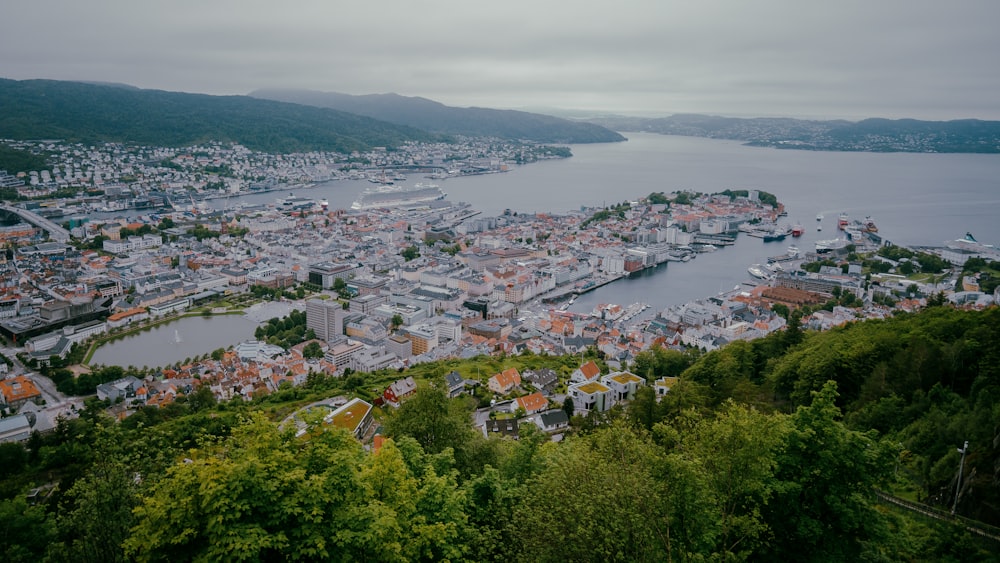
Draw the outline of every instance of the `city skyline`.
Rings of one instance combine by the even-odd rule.
[[[489,9],[479,4],[440,0],[418,3],[389,1],[375,4],[299,1],[280,5],[265,1],[196,3],[189,0],[143,4],[103,0],[84,3],[47,0],[7,6],[5,32],[0,35],[0,76],[13,79],[37,78],[125,83],[142,88],[237,96],[262,88],[295,88],[352,94],[393,93],[428,98],[449,105],[539,110],[552,109],[654,116],[677,113],[818,118],[1000,119],[1000,77],[994,55],[1000,48],[1000,37],[992,28],[1000,18],[1000,4],[986,0],[965,0],[954,3],[890,0],[873,4],[854,0],[821,6],[780,0],[745,3],[722,0],[695,5],[679,2],[634,1],[617,5],[587,1],[560,7],[517,0]]]

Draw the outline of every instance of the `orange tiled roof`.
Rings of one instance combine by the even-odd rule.
[[[0,381],[0,393],[2,393],[8,403],[28,400],[42,395],[32,380],[23,375],[13,378]]]

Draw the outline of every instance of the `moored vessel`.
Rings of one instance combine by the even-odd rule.
[[[361,193],[357,200],[353,202],[351,208],[355,210],[360,210],[411,205],[445,199],[446,195],[438,185],[418,183],[411,187],[402,187],[382,186],[378,188],[370,188]]]

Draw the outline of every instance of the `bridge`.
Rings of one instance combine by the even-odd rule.
[[[67,243],[70,239],[70,232],[50,220],[31,211],[25,209],[4,204],[0,204],[0,209],[10,213],[18,215],[21,219],[49,233],[50,238],[61,243]]]

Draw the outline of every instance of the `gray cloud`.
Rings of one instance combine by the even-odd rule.
[[[705,0],[700,2],[637,0],[619,2],[520,0],[488,4],[455,0],[341,2],[315,1],[232,1],[12,0],[4,9],[4,33],[0,34],[0,76],[126,82],[140,87],[217,94],[241,94],[260,87],[290,87],[354,93],[395,92],[426,97],[450,104],[501,107],[538,106],[653,113],[700,112],[738,115],[792,115],[857,118],[871,116],[943,119],[970,117],[1000,119],[1000,62],[1000,36],[993,28],[1000,19],[1000,3],[993,0],[957,0],[949,3],[925,0],[842,0],[823,4],[793,0]]]

